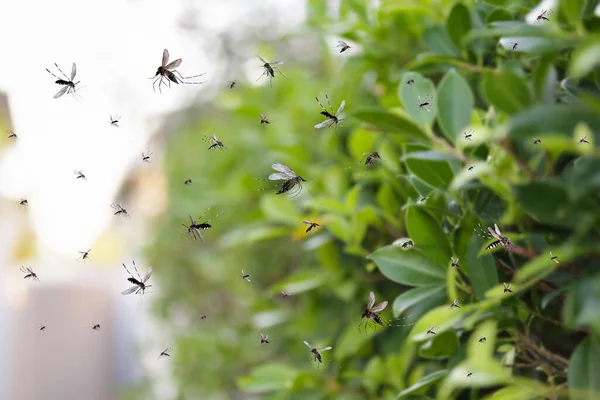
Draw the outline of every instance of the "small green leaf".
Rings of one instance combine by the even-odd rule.
[[[392,309],[394,317],[397,317],[414,305],[434,299],[436,303],[441,300],[442,301],[446,299],[446,289],[444,285],[438,284],[433,284],[431,285],[427,285],[420,287],[411,289],[403,293],[396,298],[393,303]],[[431,308],[440,305],[436,304]]]
[[[449,330],[447,331],[438,333],[435,335],[431,335],[431,339],[425,342],[419,349],[419,356],[426,358],[445,358],[449,357],[458,349],[459,345],[458,338],[455,331]]]
[[[575,283],[569,291],[567,299],[565,303],[563,312],[565,325],[573,329],[584,327],[589,327],[598,334],[600,334],[600,316],[597,311],[600,306],[600,277],[596,277],[592,279],[584,279]]]
[[[443,26],[436,25],[425,30],[422,37],[424,41],[431,50],[439,55],[443,55],[456,57],[460,57],[460,52],[458,48],[452,41],[448,35],[446,31]]]
[[[434,187],[444,187],[452,181],[453,177],[452,169],[447,161],[426,160],[410,158],[410,153],[425,150],[424,146],[407,146],[406,150],[405,163],[408,169],[416,176],[428,184]]]
[[[248,374],[239,378],[238,383],[239,388],[244,391],[250,393],[264,393],[283,390],[291,388],[294,380],[298,374],[298,370],[287,364],[279,363],[271,363],[257,366]]]
[[[568,76],[575,78],[583,78],[599,66],[600,66],[600,35],[592,37],[578,47],[573,54],[570,66],[569,65]]]
[[[510,70],[505,70],[501,73],[495,72],[489,72],[485,74],[482,84],[483,93],[488,102],[503,111],[509,114],[516,114],[526,109],[532,104],[533,100],[531,91],[525,79]]]
[[[508,10],[499,8],[494,10],[487,15],[486,20],[485,19],[486,24],[490,24],[497,21],[508,21],[513,20],[513,16]]]
[[[571,398],[575,400],[584,400],[598,398],[600,391],[600,379],[598,379],[598,371],[600,371],[600,343],[599,339],[592,336],[587,336],[578,346],[569,361],[568,376],[568,380]]]
[[[581,24],[581,20],[583,15],[583,11],[586,4],[586,0],[560,0],[560,12],[564,15],[571,25],[576,25]]]
[[[435,87],[432,81],[414,72],[402,74],[400,86],[398,88],[398,94],[406,112],[411,116],[412,120],[416,122],[423,127],[430,127],[434,120],[437,112],[437,103]],[[427,107],[431,110],[427,111],[419,107],[419,98],[422,103],[427,101],[430,103]],[[415,80],[413,84],[409,85],[405,83],[410,79]]]
[[[468,33],[471,28],[471,18],[469,10],[463,3],[457,2],[451,10],[447,20],[447,31],[448,35],[452,41],[457,47],[461,48],[461,41],[465,34]]]
[[[448,374],[448,370],[440,370],[425,376],[418,381],[410,387],[404,390],[398,394],[397,399],[404,399],[407,395],[412,393],[422,388],[426,388],[430,386],[436,382],[444,378]]]
[[[415,205],[408,208],[406,216],[406,225],[409,235],[414,242],[420,247],[428,248],[427,254],[428,258],[442,266],[447,266],[452,254],[451,248],[445,233],[443,231],[439,222],[434,219],[430,214]]]
[[[423,130],[406,116],[399,113],[393,113],[380,109],[360,109],[352,113],[352,117],[356,118],[364,122],[372,125],[384,131],[395,133],[406,136],[409,139],[414,139],[423,142],[428,141],[428,140]]]
[[[421,252],[414,248],[408,250],[404,250],[396,246],[387,246],[377,250],[368,257],[376,263],[381,273],[391,280],[403,284],[411,286],[422,286],[434,283],[445,284],[445,271],[430,260]]]
[[[455,142],[464,128],[470,124],[471,120],[471,112],[474,106],[474,98],[468,83],[456,70],[452,69],[446,75],[439,84],[438,93],[438,104],[439,108],[438,115],[438,121],[443,132],[451,141]]]

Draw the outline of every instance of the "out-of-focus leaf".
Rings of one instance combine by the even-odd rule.
[[[464,266],[467,275],[478,298],[483,299],[487,291],[499,283],[497,271],[495,264],[491,255],[486,254],[480,257],[478,255],[485,242],[482,238],[475,234],[473,234],[470,241]]]
[[[327,273],[322,271],[308,270],[300,270],[281,282],[275,285],[272,291],[276,293],[283,291],[290,294],[299,294],[316,288],[324,284],[327,278]]]
[[[438,93],[438,104],[439,108],[438,115],[438,119],[441,128],[444,133],[451,141],[455,142],[464,128],[470,124],[471,118],[471,111],[474,105],[474,98],[470,88],[467,82],[456,70],[452,69],[446,75],[439,84]]]
[[[526,80],[510,70],[505,70],[501,72],[489,72],[485,74],[482,84],[483,93],[487,101],[499,109],[509,114],[516,114],[528,108],[533,102],[532,94]]]
[[[578,345],[578,346],[569,361],[568,378],[571,399],[576,400],[586,400],[598,398],[600,394],[600,379],[598,379],[598,371],[600,371],[600,341],[597,337],[589,336]]]
[[[337,342],[335,349],[334,357],[337,361],[341,362],[358,351],[360,348],[375,332],[370,332],[369,336],[366,335],[364,330],[357,328],[356,324],[351,324],[346,329]],[[378,331],[382,333],[382,330]]]
[[[407,155],[405,158],[405,163],[407,167],[412,173],[425,182],[433,187],[445,187],[452,181],[453,177],[452,169],[447,161],[426,160],[418,159],[412,159],[409,154],[415,151],[419,151],[423,148],[420,146],[411,146],[406,148]]]
[[[566,18],[571,25],[576,25],[581,23],[581,21],[586,3],[586,0],[560,0],[560,11]]]
[[[394,317],[397,317],[414,305],[426,301],[434,300],[436,302],[440,300],[444,300],[446,297],[446,290],[445,285],[439,284],[433,284],[411,289],[401,294],[394,300],[392,308]]]
[[[353,112],[351,115],[355,118],[372,125],[382,130],[399,134],[404,135],[409,139],[414,139],[422,142],[427,140],[427,139],[422,129],[408,118],[400,113],[392,113],[379,109],[360,109]]]
[[[434,120],[437,112],[437,98],[434,84],[430,79],[426,78],[419,74],[411,72],[402,75],[400,84],[398,90],[399,97],[407,113],[411,116],[412,120],[416,122],[422,127],[430,127]],[[419,98],[422,103],[429,102],[428,108],[431,110],[427,111],[419,107]],[[414,83],[410,85],[405,83],[412,79]]]
[[[250,393],[265,393],[287,389],[291,388],[293,382],[299,371],[287,364],[279,363],[269,363],[253,368],[250,373],[239,378],[238,383],[239,388],[244,391]]]
[[[539,398],[539,395],[532,387],[520,384],[522,385],[516,386],[512,386],[504,387],[483,398],[485,400],[533,400]]]
[[[596,277],[592,279],[585,279],[575,283],[569,291],[567,299],[565,303],[563,312],[565,325],[573,329],[581,327],[589,327],[593,329],[597,335],[600,335],[600,315],[597,310],[600,308],[600,277]]]
[[[497,21],[508,21],[513,20],[513,16],[510,12],[505,9],[495,9],[487,15],[486,20],[486,24],[490,24]]]
[[[525,140],[539,136],[542,134],[561,133],[570,136],[579,122],[583,122],[594,131],[600,132],[600,115],[582,105],[576,105],[556,104],[554,105],[539,105],[531,108],[516,115],[509,123],[509,131],[511,136],[520,140]]]
[[[396,282],[412,286],[423,286],[437,282],[441,284],[445,283],[445,271],[434,263],[418,250],[414,248],[407,250],[403,250],[395,246],[389,246],[378,249],[367,258],[374,260],[382,274]]]
[[[423,344],[419,349],[419,356],[426,358],[445,358],[449,357],[459,348],[459,344],[458,338],[455,331],[449,330],[450,331],[441,332],[435,335],[431,335],[431,339]]]
[[[464,4],[457,2],[451,10],[446,23],[448,36],[457,47],[461,48],[461,41],[463,37],[471,28],[471,17],[469,9]]]
[[[459,57],[460,55],[460,51],[454,44],[448,35],[445,29],[441,26],[432,26],[423,33],[423,40],[432,51],[440,55]]]
[[[418,382],[414,384],[410,387],[404,390],[398,394],[397,399],[406,399],[406,396],[422,388],[425,388],[430,386],[441,379],[442,379],[448,374],[448,370],[439,370],[423,377]]]
[[[427,212],[416,206],[412,206],[408,208],[406,216],[406,225],[410,238],[419,246],[427,249],[427,257],[441,266],[447,265],[452,254],[449,242],[439,223]]]
[[[447,154],[432,150],[428,151],[417,151],[409,153],[404,156],[402,160],[404,161],[407,159],[430,160],[443,161],[449,161],[456,160],[456,157]]]
[[[583,78],[592,71],[600,66],[600,57],[597,56],[600,54],[600,35],[592,37],[584,43],[579,46],[574,53],[572,59],[568,72],[569,76],[575,78]],[[577,1],[573,1],[575,4]]]
[[[543,57],[538,63],[533,78],[534,89],[536,96],[546,104],[555,104],[556,90],[558,78],[557,71],[552,62],[553,57]]]

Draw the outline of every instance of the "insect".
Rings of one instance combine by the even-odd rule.
[[[197,77],[204,75],[205,74],[195,75],[196,76],[183,77],[176,69],[182,62],[181,58],[177,59],[168,64],[169,58],[169,53],[167,49],[163,49],[163,53],[161,66],[158,67],[155,76],[148,79],[154,79],[153,84],[153,89],[155,92],[155,85],[158,80],[159,91],[161,94],[161,86],[165,83],[163,82],[165,78],[170,89],[170,82],[186,84],[201,84],[205,82],[185,82],[185,80]]]
[[[229,84],[229,89],[233,89],[235,87],[236,83],[236,81],[234,80],[232,81],[230,81]]]
[[[149,163],[150,158],[153,153],[151,152],[146,153],[142,152],[141,154],[141,158],[143,162],[145,162]]]
[[[541,144],[541,139],[535,139],[533,143],[534,145]]]
[[[244,270],[240,271],[242,272],[242,279],[247,280],[245,281],[251,282],[250,278],[250,274],[248,274],[244,273]]]
[[[208,141],[212,143],[209,147],[208,150],[211,150],[217,148],[224,149],[225,147],[223,143],[217,139],[216,135],[213,134],[211,137],[204,137],[203,140]]]
[[[31,268],[32,267],[23,267],[23,266],[19,269],[25,274],[24,279],[31,279],[37,281],[39,281],[39,279],[37,275]]]
[[[208,317],[206,315],[202,315],[201,318],[201,320],[204,320]]]
[[[307,229],[306,228],[306,233],[310,232],[312,229],[321,226],[317,223],[308,221],[304,220],[306,221],[303,221],[304,224],[309,225]]]
[[[414,82],[414,79],[411,79],[407,81],[406,84],[410,86],[414,84],[415,80]]]
[[[96,324],[92,326],[91,329],[95,331],[99,331],[100,329],[100,324]]]
[[[287,298],[290,294],[282,291],[282,293],[281,291],[282,297],[283,299]]]
[[[450,308],[460,308],[459,304],[458,306],[458,301],[456,298],[450,306]]]
[[[480,337],[482,338],[478,339],[478,342],[481,343],[485,343],[487,341],[486,337]]]
[[[458,256],[457,258],[451,257],[451,268],[460,268],[460,265],[458,264],[459,260]]]
[[[190,185],[192,184],[192,180],[190,179],[188,179],[184,181],[184,184],[189,186]]]
[[[364,164],[362,160],[358,163],[352,166],[346,168],[346,169],[350,169],[360,165],[364,165],[366,169],[365,174],[369,171],[367,170],[382,161],[380,156],[378,152],[373,152],[369,153],[363,153],[363,155],[367,155],[367,156],[364,161]]]
[[[15,133],[11,130],[6,132],[9,133],[8,137],[9,139],[13,139],[17,140],[18,138],[17,134]]]
[[[153,285],[146,285],[146,283],[149,279],[152,273],[152,267],[149,267],[147,274],[142,279],[138,271],[134,260],[133,265],[136,273],[139,279],[137,279],[131,274],[123,262],[122,264],[124,268],[130,277],[126,280],[135,285],[130,288],[121,292],[122,295],[127,295],[135,292],[135,294],[144,294],[146,289]]]
[[[546,21],[550,21],[548,20],[550,19],[546,18],[552,14],[552,10],[545,10],[545,9],[537,16],[535,21],[538,22],[543,20]]]
[[[121,205],[116,203],[112,203],[111,206],[115,211],[113,215],[119,215],[129,218],[129,215],[126,209],[121,206]]]
[[[516,50],[519,43],[518,41],[514,41],[516,42],[511,42],[512,46],[512,50]]]
[[[75,62],[72,65],[71,75],[70,80],[63,72],[55,62],[55,65],[60,72],[66,79],[60,78],[53,73],[48,69],[45,70],[52,75],[57,79],[55,82],[56,84],[65,86],[57,92],[54,96],[54,100],[62,96],[66,93],[68,94],[70,93],[75,94],[76,90],[76,85],[80,83],[79,81],[75,82],[74,81],[77,70]]]
[[[27,206],[28,204],[28,200],[26,199],[22,199],[19,201],[19,205],[22,206]]]
[[[85,261],[87,259],[89,259],[89,254],[91,251],[91,249],[88,249],[88,250],[81,252],[83,251],[79,251],[79,254],[81,254],[80,258]]]
[[[322,363],[322,359],[321,352],[327,351],[332,349],[332,347],[330,346],[319,348],[312,347],[307,341],[304,341],[304,344],[309,348],[312,355],[312,357],[313,361],[317,362]]]
[[[471,377],[473,374],[473,373],[469,371],[467,375],[467,377]]]
[[[39,329],[40,331],[44,331],[46,328],[46,326],[42,324],[40,324]]]
[[[345,42],[341,40],[340,40],[337,42],[336,49],[340,49],[339,53],[342,53],[350,49],[352,47]]]
[[[111,126],[119,127],[118,123],[121,117],[118,115],[116,115],[113,119],[113,117],[111,114],[109,118]]]
[[[420,202],[424,202],[429,198],[426,196],[422,197],[421,198],[419,201]]]
[[[414,242],[411,240],[409,240],[405,242],[401,245],[402,250],[403,249],[408,249],[414,246]]]
[[[464,135],[464,139],[467,140],[472,141],[472,137],[474,132],[474,130],[470,130],[468,131],[463,133]]]
[[[365,329],[366,334],[366,329],[372,319],[376,324],[383,326],[386,325],[378,313],[382,312],[388,305],[388,301],[384,301],[375,306],[375,296],[373,291],[370,291],[368,298],[368,302],[367,306],[361,315],[361,319],[366,318],[365,323],[364,321]],[[359,331],[361,326],[363,323],[362,321],[359,325]]]
[[[270,120],[269,122],[267,115],[265,115],[261,114],[261,125],[264,124],[270,124]]]
[[[586,135],[581,138],[579,142],[580,144],[583,143],[589,144],[589,141],[587,139],[587,135]]]
[[[322,105],[317,97],[314,97],[323,110],[320,114],[327,118],[326,120],[320,123],[315,125],[314,128],[319,129],[325,127],[329,127],[333,125],[337,128],[338,123],[344,119],[338,118],[343,111],[345,107],[345,100],[342,101],[337,111],[333,115],[333,109],[330,103],[327,93],[325,96],[331,111],[331,113]]]
[[[420,109],[428,112],[432,111],[426,106],[429,106],[431,101],[432,101],[432,96],[428,96],[424,97],[424,100],[421,100],[420,96],[418,96],[418,105]]]
[[[428,334],[436,335],[435,329],[436,331],[438,328],[439,327],[435,327],[433,326],[429,328],[426,333],[426,334],[430,335]]]
[[[190,215],[189,216],[191,223],[189,226],[182,224],[187,230],[188,234],[192,236],[193,239],[199,239],[202,243],[203,239],[200,231],[208,229],[212,227],[212,225],[208,223],[213,219],[217,218],[221,215],[223,211],[222,211],[215,216],[203,222],[197,223],[195,219]],[[208,208],[197,220],[201,220],[208,212],[212,207],[208,207]]]
[[[268,333],[266,336],[261,333],[260,336],[261,337],[260,341],[261,345],[265,344],[269,344],[270,342],[268,340]]]
[[[494,224],[494,229],[488,226],[488,231],[493,237],[497,239],[497,240],[489,244],[484,250],[489,250],[495,248],[499,246],[503,246],[507,251],[514,249],[515,247],[509,239],[503,236],[497,225],[498,224]]]
[[[87,179],[85,175],[83,174],[81,170],[75,170],[74,173],[76,175],[76,179],[82,179],[86,181],[87,181]]]
[[[504,293],[508,293],[506,292],[512,293],[512,290],[510,289],[511,285],[511,283],[506,284],[508,283],[503,282],[504,289]]]
[[[306,180],[299,176],[290,168],[285,165],[279,163],[275,163],[270,167],[279,172],[268,175],[268,180],[282,180],[284,181],[281,187],[276,194],[278,195],[289,191],[298,185],[298,189],[294,193],[293,197],[297,196],[301,192],[302,188],[302,182],[306,182]]]
[[[558,257],[557,256],[553,256],[552,252],[550,250],[550,257],[552,258],[549,258],[557,264],[559,264],[559,261],[557,259]]]
[[[468,171],[472,171],[473,170],[475,166],[471,165],[468,166]]]
[[[258,57],[263,64],[262,66],[264,69],[263,73],[261,74],[257,80],[258,81],[262,76],[267,75],[268,78],[269,76],[269,82],[271,83],[273,78],[275,77],[274,72],[277,71],[280,75],[286,79],[288,78],[280,72],[279,68],[273,66],[285,64],[284,63],[283,61],[269,62],[265,61],[259,54]]]
[[[172,348],[170,347],[168,347],[160,353],[160,354],[157,358],[168,357],[172,356],[169,354],[172,352]]]

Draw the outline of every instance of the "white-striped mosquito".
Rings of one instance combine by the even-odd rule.
[[[80,258],[84,261],[91,258],[89,258],[89,254],[91,251],[91,249],[89,249],[85,251],[79,251],[79,255],[80,254],[82,255],[78,258]]]
[[[170,55],[168,50],[164,48],[163,53],[161,66],[158,67],[155,76],[148,79],[154,79],[153,84],[153,89],[155,92],[155,85],[158,80],[159,92],[162,93],[161,89],[161,85],[164,85],[164,79],[166,79],[166,83],[170,89],[170,83],[173,82],[176,84],[182,83],[183,84],[201,84],[205,82],[188,82],[185,80],[203,76],[205,73],[187,77],[183,77],[176,69],[182,62],[181,57],[169,63],[168,63]]]
[[[270,344],[270,342],[268,340],[268,333],[267,335],[263,335],[261,332],[260,337],[260,344],[262,345],[266,344]]]
[[[552,15],[553,11],[554,10],[547,10],[543,9],[541,12],[536,18],[535,22],[545,21],[549,21],[549,16]]]
[[[74,173],[76,175],[76,179],[81,179],[87,181],[87,177],[83,174],[81,170],[75,170]]]
[[[486,337],[480,337],[482,338],[478,339],[478,342],[481,343],[485,343],[487,341]]]
[[[405,250],[407,250],[413,247],[414,246],[414,242],[412,240],[408,240],[403,243],[402,243],[400,247]]]
[[[432,100],[432,96],[425,96],[423,100],[421,100],[420,96],[416,96],[418,97],[418,105],[420,109],[429,112],[431,111],[428,107],[430,104]]]
[[[245,273],[243,269],[241,272],[242,279],[247,280],[245,281],[251,282],[250,278],[250,274]]]
[[[37,275],[31,268],[32,267],[23,267],[23,266],[19,269],[25,274],[24,279],[31,279],[35,281],[39,281],[39,279]]]
[[[261,118],[261,125],[264,124],[270,124],[270,120],[269,122],[267,115],[260,114]]]
[[[111,126],[118,127],[119,127],[118,123],[121,117],[118,115],[117,114],[114,118],[111,114],[110,117],[110,122]]]
[[[149,163],[150,162],[150,158],[153,153],[151,152],[146,153],[142,152],[141,154],[141,158],[143,162]]]
[[[484,249],[487,250],[493,249],[499,246],[503,246],[507,251],[512,251],[515,247],[512,243],[508,238],[503,236],[500,230],[496,224],[494,224],[494,230],[490,227],[487,228],[492,237],[498,239],[490,244]]]
[[[302,182],[306,182],[306,180],[299,176],[290,168],[285,165],[279,163],[275,163],[270,167],[279,172],[268,175],[268,180],[274,181],[277,180],[282,180],[284,181],[277,193],[277,195],[288,192],[297,186],[298,188],[294,193],[292,197],[296,197],[300,193],[302,189]]]
[[[22,199],[19,201],[19,205],[22,206],[26,207],[28,204],[28,200],[26,199]]]
[[[464,139],[467,140],[472,141],[472,137],[474,132],[472,129],[468,131],[463,133],[464,135]]]
[[[10,139],[12,139],[17,140],[18,138],[17,134],[15,133],[11,130],[9,131],[7,130],[9,140]]]
[[[511,287],[511,283],[506,284],[508,283],[503,282],[504,292],[505,293],[512,293]]]
[[[304,341],[304,343],[310,350],[312,357],[313,361],[320,363],[322,363],[322,357],[321,352],[327,351],[332,349],[332,346],[329,346],[321,348],[317,348],[313,347],[306,341]]]
[[[304,220],[306,221],[303,221],[304,224],[309,225],[305,232],[307,233],[311,231],[312,229],[321,226],[317,223],[308,221]]]
[[[126,209],[121,206],[120,204],[116,203],[112,203],[111,206],[115,211],[113,215],[119,215],[124,217],[129,218],[129,215]]]
[[[207,222],[217,218],[224,212],[222,211],[213,217],[203,222],[198,222],[189,214],[190,222],[189,226],[182,224],[187,230],[188,235],[193,239],[199,239],[202,243],[203,239],[200,231],[209,229],[213,226]],[[198,221],[202,220],[202,219],[209,211],[212,207],[211,205],[198,219]]]
[[[553,261],[557,264],[559,264],[558,257],[559,256],[554,256],[552,252],[553,251],[548,252],[550,253],[550,257],[551,261]]]
[[[212,143],[209,147],[208,150],[212,150],[213,149],[218,148],[222,150],[225,149],[223,142],[219,141],[215,134],[214,134],[210,137],[205,136],[204,135],[203,140]]]
[[[42,324],[40,324],[39,329],[40,331],[44,331],[46,328],[46,326]]]
[[[183,184],[188,186],[192,184],[192,180],[191,179],[187,179],[183,182],[185,183]]]
[[[579,140],[579,143],[582,144],[582,143],[589,144],[589,141],[587,139],[587,135],[586,135],[582,137],[583,138]]]
[[[434,331],[439,329],[439,327],[432,326],[427,330],[426,334],[429,335],[435,335],[438,334]]]
[[[342,101],[335,115],[327,94],[325,96],[331,111],[330,113],[321,103],[317,97],[314,97],[323,110],[320,114],[327,118],[326,120],[320,123],[315,125],[314,128],[319,129],[326,127],[335,126],[336,130],[339,122],[344,121],[339,117],[344,110],[345,106],[345,100]]]
[[[135,294],[144,294],[146,289],[153,285],[146,285],[146,282],[149,280],[152,273],[152,267],[149,267],[147,274],[142,279],[133,260],[133,265],[138,278],[136,278],[131,274],[123,262],[122,264],[124,268],[130,277],[126,280],[134,285],[130,288],[121,292],[122,295],[127,295],[135,292]]]
[[[157,358],[157,359],[165,357],[169,357],[171,356],[170,353],[172,352],[172,348],[170,347],[168,347],[160,353],[160,354]]]
[[[368,298],[368,303],[361,316],[361,319],[366,318],[359,326],[359,332],[361,325],[364,325],[365,334],[367,329],[370,325],[371,319],[376,324],[383,326],[385,326],[385,323],[378,313],[382,312],[388,305],[388,301],[384,301],[376,305],[375,305],[375,296],[373,291],[370,291]]]
[[[75,62],[72,65],[71,75],[70,78],[65,74],[55,62],[55,65],[60,72],[64,77],[65,79],[60,78],[53,73],[48,69],[45,70],[57,79],[55,83],[64,87],[58,91],[54,96],[54,100],[64,95],[65,93],[74,95],[76,92],[76,87],[81,81],[74,82],[75,77],[77,70]]]
[[[341,40],[339,40],[335,48],[338,49],[340,49],[339,53],[342,53],[350,49],[352,47],[345,42]]]
[[[283,65],[284,63],[283,61],[269,62],[265,61],[259,54],[258,57],[263,64],[262,66],[264,69],[263,73],[261,74],[257,80],[258,81],[262,76],[267,75],[268,78],[269,76],[269,82],[271,83],[273,78],[275,77],[274,72],[276,71],[284,78],[290,80],[286,77],[280,72],[279,68],[273,66],[279,65]]]
[[[460,308],[459,304],[458,306],[458,301],[456,298],[450,306],[450,308]]]
[[[534,145],[541,144],[542,140],[541,142],[541,139],[535,139],[533,143]]]
[[[451,257],[451,268],[460,268],[460,265],[458,264],[459,260],[458,256],[457,258]]]

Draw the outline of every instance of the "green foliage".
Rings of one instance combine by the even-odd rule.
[[[600,74],[597,69],[600,43],[600,22],[590,1],[562,1],[548,22],[527,24],[524,17],[536,5],[529,1],[404,2],[384,0],[378,9],[359,1],[344,0],[335,19],[321,1],[308,1],[309,30],[297,34],[322,41],[321,33],[337,34],[356,43],[347,54],[331,53],[331,43],[323,43],[319,62],[281,56],[289,82],[276,76],[272,86],[239,85],[220,94],[212,105],[197,112],[168,143],[166,163],[170,184],[169,211],[157,225],[154,242],[148,250],[161,290],[156,312],[175,325],[174,373],[181,397],[240,398],[239,391],[270,399],[432,399],[479,398],[502,399],[566,398],[590,399],[600,396],[598,385],[600,325],[600,195]],[[260,191],[273,182],[254,180],[268,177],[274,162],[287,164],[308,181],[299,197],[276,196],[276,188]],[[204,234],[204,243],[187,242],[182,228],[188,213],[198,216],[210,205],[225,211]],[[345,120],[335,129],[316,130],[311,127],[322,120],[314,96],[323,97],[326,91],[335,106],[346,100]],[[359,331],[358,325],[370,291],[391,304],[381,314],[390,326]],[[517,248],[484,250],[493,241],[476,234],[496,223]],[[317,369],[303,341],[319,346],[334,346]],[[216,133],[229,151],[207,150],[200,137]],[[380,163],[366,168],[364,153],[380,153]],[[432,96],[429,112],[419,107],[417,97]],[[260,126],[259,113],[269,114],[273,124]],[[303,219],[322,224],[307,234]],[[260,347],[259,333],[269,334],[270,345]],[[251,274],[252,283],[240,279],[241,269]],[[511,292],[504,292],[502,282],[511,283]],[[462,134],[473,129],[472,141]],[[449,307],[455,299],[461,308]],[[192,186],[181,184],[192,177]]]

